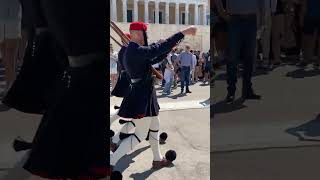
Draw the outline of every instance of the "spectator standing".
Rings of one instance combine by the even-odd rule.
[[[259,99],[262,97],[255,94],[252,87],[252,81],[251,81],[253,70],[253,65],[256,58],[255,55],[256,44],[257,30],[262,25],[261,11],[263,14],[263,1],[259,0],[226,0],[226,9],[224,9],[221,0],[216,0],[217,9],[219,8],[223,18],[228,22],[228,50],[227,75],[228,93],[226,99],[226,103],[232,103],[235,98],[239,57],[243,57],[243,63],[244,71],[243,75],[242,98],[245,99]]]
[[[200,76],[202,76],[201,73],[202,75],[201,70],[201,64],[199,56],[200,56],[200,52],[198,50],[195,55],[196,55],[196,60],[197,60],[195,68],[195,81],[197,82],[198,81]]]
[[[202,56],[203,56],[204,64],[204,73],[203,84],[207,84],[205,83],[209,81],[209,80],[211,69],[211,65],[210,58],[208,53],[203,53]]]
[[[165,67],[164,76],[165,84],[163,92],[164,95],[170,95],[171,93],[171,89],[174,77],[174,67],[171,61],[171,56],[170,54],[165,62]]]
[[[263,0],[264,4],[264,12],[262,15],[264,19],[265,26],[263,27],[262,40],[263,63],[268,63],[270,60],[270,50],[271,40],[272,22],[272,14],[274,14],[276,10],[277,0]]]
[[[154,70],[156,70],[160,73],[162,74],[160,66],[160,63],[157,63],[151,66],[154,68],[156,69]],[[159,82],[163,80],[157,79],[156,79],[155,84],[159,85],[161,83]]]
[[[315,68],[319,68],[319,59],[313,59],[317,41],[318,38],[320,33],[320,1],[318,0],[304,0],[303,3],[302,7],[302,11],[304,15],[304,19],[301,19],[301,24],[303,24],[303,47],[304,57],[302,63],[299,65],[303,66],[307,66],[306,65],[311,62],[314,62],[314,66]],[[317,56],[320,58],[320,55]]]
[[[277,0],[276,3],[276,7],[274,12],[272,16],[272,23],[271,34],[272,40],[271,38],[272,46],[272,55],[271,64],[276,66],[281,64],[281,58],[280,60],[281,50],[281,46],[282,38],[284,31],[284,25],[283,27],[284,22],[284,18],[285,8],[283,0]]]
[[[226,55],[227,41],[227,22],[223,17],[223,12],[222,12],[226,7],[226,0],[222,0],[222,3],[223,9],[219,9],[216,4],[216,1],[214,1],[213,6],[213,15],[214,19],[212,32],[213,32],[213,39],[214,43],[213,43],[215,47],[217,55],[217,59],[216,64],[221,64],[224,62],[225,62]]]
[[[190,80],[191,78],[191,83],[194,84],[196,83],[195,70],[195,68],[197,63],[197,59],[195,53],[195,51],[191,50],[190,52],[192,53],[193,57],[193,66],[191,72],[191,76]]]
[[[173,63],[174,69],[174,73],[173,88],[177,88],[177,84],[179,83],[177,83],[179,76],[180,71],[179,64],[178,56],[177,52],[178,50],[176,47],[171,53],[171,62]]]
[[[1,0],[0,3],[0,49],[3,62],[5,69],[5,73],[6,87],[5,91],[1,92],[0,97],[4,96],[13,83],[16,77],[15,65],[17,60],[17,55],[19,43],[21,36],[21,8],[20,4],[18,0]]]
[[[115,86],[117,81],[117,71],[118,71],[117,67],[117,63],[118,59],[117,54],[113,49],[112,44],[110,44],[110,75],[112,90]]]
[[[180,61],[181,74],[180,78],[181,82],[181,95],[184,91],[184,87],[186,86],[186,93],[191,93],[191,91],[189,89],[190,77],[190,73],[193,67],[193,54],[191,54],[190,50],[190,46],[186,44],[185,51],[181,53],[178,57],[179,63]]]

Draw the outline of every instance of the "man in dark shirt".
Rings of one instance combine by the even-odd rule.
[[[240,56],[242,55],[243,59],[244,70],[243,75],[242,98],[244,99],[259,99],[262,97],[253,92],[251,77],[252,79],[253,68],[253,64],[255,60],[256,39],[257,33],[257,28],[261,26],[262,22],[261,13],[263,14],[263,5],[264,5],[262,0],[226,0],[226,11],[223,7],[221,0],[216,0],[216,3],[218,10],[222,16],[228,23],[228,48],[227,71],[227,75],[228,93],[226,99],[226,103],[232,103],[235,98],[238,64]]]

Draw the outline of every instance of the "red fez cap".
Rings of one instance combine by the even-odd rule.
[[[129,33],[125,33],[126,36],[130,39],[131,39],[131,35]]]
[[[130,25],[130,30],[137,30],[146,31],[147,29],[147,24],[146,24],[142,22],[132,22]]]

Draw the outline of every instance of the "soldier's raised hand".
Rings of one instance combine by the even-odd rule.
[[[181,34],[182,32],[185,36],[188,35],[196,35],[197,28],[195,26],[191,26],[181,31]]]

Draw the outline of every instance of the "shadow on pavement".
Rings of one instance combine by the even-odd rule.
[[[160,91],[163,90],[163,87],[159,87],[155,88],[156,91]]]
[[[253,77],[256,76],[267,75],[269,73],[270,69],[258,69],[253,73]],[[227,80],[227,73],[225,72],[223,73],[217,74],[215,80],[219,81],[223,81]],[[238,78],[242,77],[243,70],[239,70],[241,71],[238,71],[238,75],[237,76]]]
[[[125,156],[121,158],[116,167],[116,171],[117,170],[121,172],[125,171],[130,165],[130,164],[136,162],[132,160],[134,159],[134,158],[146,150],[150,148],[150,144],[149,146],[144,147],[137,150],[130,154],[126,155]],[[151,166],[151,163],[150,164]]]
[[[206,100],[199,103],[203,106],[207,106],[210,105],[210,98]]]
[[[177,99],[181,97],[187,96],[185,93],[181,94],[180,93],[175,95],[170,95],[162,94],[157,96],[157,98],[161,99],[162,98],[166,98]]]
[[[199,86],[205,87],[206,86],[210,86],[210,84],[200,84]]]
[[[142,180],[147,178],[153,173],[161,169],[163,168],[161,168],[159,169],[150,169],[144,172],[140,173],[131,174],[130,177],[134,179],[135,180]],[[174,166],[172,163],[169,167],[169,168],[174,167]]]
[[[185,93],[180,94],[182,93],[177,94],[172,96],[169,96],[169,98],[173,99],[177,99],[181,97],[187,96],[187,94]]]
[[[292,135],[297,137],[300,141],[316,141],[320,142],[320,113],[315,119],[301,125],[297,127],[287,129],[285,132]]]
[[[227,113],[239,110],[248,107],[244,105],[243,106],[244,100],[241,98],[238,99],[231,104],[227,104],[224,100],[216,103],[214,104],[213,105],[211,111],[213,113],[212,115],[213,117],[213,114],[226,113]]]
[[[287,76],[285,77],[298,78],[313,77],[314,76],[320,75],[320,69],[306,70],[302,68],[299,68],[299,69],[289,72],[285,75]]]

